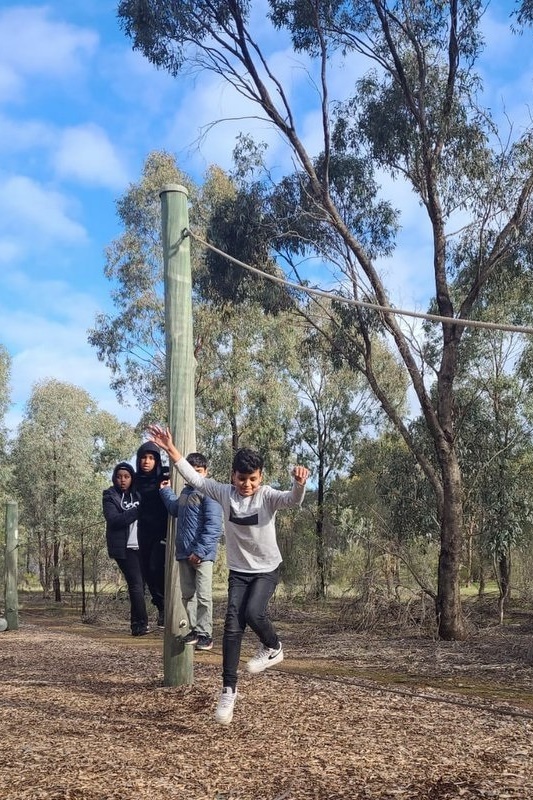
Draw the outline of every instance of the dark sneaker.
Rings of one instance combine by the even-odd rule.
[[[259,648],[255,656],[250,659],[246,664],[246,668],[249,673],[255,674],[259,673],[272,666],[282,661],[284,656],[282,646],[280,641],[278,648],[269,648],[262,645]]]
[[[186,645],[196,645],[198,641],[198,634],[195,630],[191,630],[183,639],[183,643]]]
[[[146,635],[150,633],[150,629],[147,627],[143,628],[141,628],[133,630],[132,631],[132,636],[142,636]]]
[[[206,634],[198,634],[198,637],[196,645],[196,650],[211,650],[213,647],[213,639]]]

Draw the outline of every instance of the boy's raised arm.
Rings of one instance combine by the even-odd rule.
[[[158,425],[155,424],[148,426],[147,431],[151,440],[166,452],[173,463],[177,462],[182,458],[182,454],[178,451],[173,442],[171,431],[167,428],[165,429]]]
[[[300,465],[296,465],[292,471],[292,475],[297,483],[302,486],[306,484],[307,479],[309,478],[310,472],[306,467]]]

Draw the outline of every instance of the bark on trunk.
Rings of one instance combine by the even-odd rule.
[[[467,557],[466,570],[466,577],[465,586],[470,587],[474,581],[473,574],[473,566],[474,534],[475,524],[473,520],[468,528],[467,532],[466,553]]]
[[[504,616],[505,604],[510,595],[511,579],[511,560],[508,552],[503,552],[495,562],[499,588],[499,597],[498,604],[500,624],[503,624]]]
[[[56,539],[53,546],[53,568],[54,572],[53,583],[54,600],[57,602],[61,602],[61,596],[60,577],[59,573],[60,567],[60,542]]]
[[[319,472],[317,490],[317,513],[315,531],[315,546],[316,568],[316,587],[315,594],[317,599],[323,599],[326,595],[326,587],[327,583],[326,576],[326,569],[324,549],[324,481],[321,466],[319,464]]]
[[[438,569],[437,620],[439,638],[446,640],[461,640],[467,638],[460,597],[460,572],[462,549],[462,494],[460,470],[454,450],[450,448],[446,453],[441,455],[444,495],[445,499],[442,512],[441,529],[441,544]]]
[[[485,576],[485,566],[483,560],[480,560],[479,571],[479,579],[478,598],[480,599],[484,596],[486,583]]]

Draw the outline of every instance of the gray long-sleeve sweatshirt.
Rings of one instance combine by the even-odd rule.
[[[251,573],[272,571],[278,567],[282,560],[276,538],[275,523],[276,512],[281,509],[301,506],[306,488],[294,481],[291,491],[277,490],[267,485],[262,485],[252,496],[244,497],[240,495],[232,484],[224,484],[201,475],[194,470],[184,457],[174,464],[185,481],[216,501],[221,505],[223,510],[226,541],[227,564],[229,569],[240,572]]]

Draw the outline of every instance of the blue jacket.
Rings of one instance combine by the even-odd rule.
[[[178,499],[170,487],[166,487],[160,490],[160,496],[170,515],[177,518],[176,525],[176,544],[175,548],[176,560],[186,559],[193,553],[204,561],[215,561],[219,539],[222,532],[222,510],[220,505],[191,486],[185,485]]]

